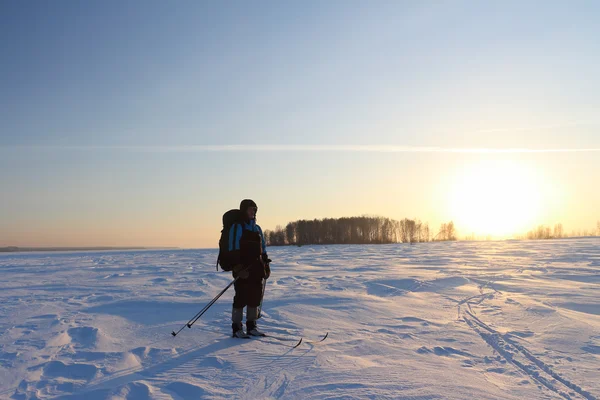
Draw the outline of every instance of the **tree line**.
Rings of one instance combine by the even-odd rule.
[[[597,221],[596,227],[595,229],[573,230],[570,234],[565,232],[562,224],[558,223],[553,226],[541,225],[527,232],[525,238],[531,240],[557,239],[571,237],[600,236],[600,221]]]
[[[300,220],[288,223],[285,227],[277,226],[275,230],[265,230],[264,235],[268,246],[323,244],[375,244],[427,242],[433,240],[456,240],[456,232],[453,222],[442,224],[438,233],[433,236],[428,224],[416,219],[404,219],[400,221],[382,217],[363,216],[359,217],[331,218],[308,220]]]

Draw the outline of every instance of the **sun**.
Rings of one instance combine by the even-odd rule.
[[[482,161],[459,170],[450,189],[449,212],[463,235],[489,236],[500,238],[520,234],[531,228],[540,215],[542,202],[542,182],[531,167],[514,161]]]

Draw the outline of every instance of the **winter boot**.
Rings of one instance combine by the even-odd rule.
[[[243,308],[237,308],[233,307],[232,312],[232,336],[235,338],[249,338],[249,336],[244,332],[242,323],[243,313]]]
[[[247,321],[246,324],[247,331],[247,335],[252,336],[266,336],[266,334],[262,332],[257,328],[256,321]]]
[[[244,333],[243,327],[241,323],[232,323],[232,337],[236,338],[240,338],[247,339],[251,337],[245,332]]]
[[[259,330],[258,330],[256,322],[258,311],[257,307],[247,307],[247,320],[246,322],[247,334],[251,336],[267,336]]]

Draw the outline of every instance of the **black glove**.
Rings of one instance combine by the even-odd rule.
[[[271,272],[269,264],[266,264],[264,269],[265,271],[265,279],[269,279],[269,278],[271,274]],[[270,259],[269,261],[271,261]]]
[[[268,258],[268,254],[264,253],[263,255],[262,253],[262,260],[265,265],[269,265],[272,260]]]
[[[234,278],[246,279],[248,278],[250,274],[249,270],[245,265],[241,264],[236,264],[233,268],[233,274]]]

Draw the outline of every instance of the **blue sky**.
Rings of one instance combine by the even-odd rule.
[[[263,224],[270,228],[294,218],[372,213],[395,217],[416,216],[434,223],[455,217],[428,201],[440,184],[440,170],[451,170],[481,157],[461,154],[290,151],[286,152],[160,151],[161,146],[228,145],[358,145],[433,146],[447,148],[600,148],[600,80],[596,73],[600,58],[600,5],[596,2],[466,2],[334,1],[231,3],[134,1],[128,2],[24,2],[0,3],[0,167],[0,177],[6,188],[0,218],[8,223],[0,229],[0,243],[84,244],[211,245],[222,209],[236,204],[242,196],[262,199]],[[486,159],[514,158],[545,171],[547,180],[560,177],[556,159],[586,182],[598,181],[598,153],[553,154],[487,155]],[[564,210],[568,202],[547,213],[552,221],[564,214],[575,229],[596,218],[592,203],[600,194],[566,182],[569,193],[583,193],[580,202],[587,214],[576,218]]]

